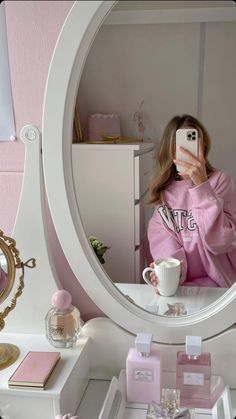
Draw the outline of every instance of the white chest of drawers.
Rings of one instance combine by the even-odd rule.
[[[87,236],[93,235],[110,247],[105,256],[105,270],[114,282],[140,282],[141,276],[140,274],[144,264],[143,255],[141,248],[142,242],[145,235],[147,221],[150,217],[151,207],[147,205],[149,182],[153,172],[154,164],[155,144],[141,143],[139,144],[73,144],[72,160],[75,190],[79,209]]]
[[[29,351],[59,351],[50,345],[44,335],[20,334],[9,334],[1,333],[0,338],[1,342],[6,342],[15,344],[19,347],[20,355],[16,362],[3,370],[0,371],[0,418],[5,419],[53,419],[58,413],[75,412],[78,406],[78,401],[82,396],[88,384],[88,375],[89,367],[88,350],[89,340],[80,338],[75,347],[71,349],[59,348],[61,358],[48,380],[44,391],[28,388],[8,388],[8,380]]]

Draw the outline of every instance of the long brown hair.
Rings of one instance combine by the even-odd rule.
[[[187,114],[173,117],[167,125],[162,135],[159,150],[157,156],[157,169],[150,187],[150,192],[151,198],[148,203],[151,204],[158,204],[162,199],[162,194],[167,186],[171,184],[173,180],[178,179],[178,173],[175,165],[172,160],[175,158],[175,150],[176,130],[183,127],[191,127],[197,129],[199,136],[203,141],[205,162],[207,175],[209,177],[213,173],[214,169],[209,162],[207,158],[211,145],[211,139],[206,129],[197,119],[190,115]]]

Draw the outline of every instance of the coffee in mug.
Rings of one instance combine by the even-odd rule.
[[[174,258],[161,258],[163,259],[158,259],[154,261],[154,268],[148,267],[143,270],[143,278],[146,283],[151,286],[157,289],[162,296],[173,296],[176,292],[178,288],[179,284],[181,269],[181,264],[179,260]],[[148,277],[148,272],[154,272],[157,277],[157,285],[153,285]]]

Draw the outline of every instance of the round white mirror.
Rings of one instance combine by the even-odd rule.
[[[159,243],[154,247],[156,255],[151,256],[147,236],[147,226],[156,208],[146,204],[150,196],[149,183],[156,166],[155,157],[163,128],[173,116],[187,111],[203,121],[213,141],[209,157],[211,166],[227,170],[236,181],[232,154],[234,131],[234,99],[236,91],[232,91],[235,57],[231,54],[236,33],[236,23],[228,20],[236,17],[231,13],[236,10],[232,2],[224,3],[227,8],[220,7],[218,2],[184,2],[134,2],[118,2],[112,9],[99,29],[89,51],[83,70],[77,94],[73,135],[72,154],[73,175],[78,206],[85,232],[111,281],[123,294],[137,305],[156,314],[172,316],[187,315],[205,308],[224,294],[228,289],[228,284],[235,282],[236,270],[232,271],[232,278],[226,283],[226,271],[220,258],[212,262],[213,270],[209,276],[208,264],[201,251],[201,239],[198,228],[199,216],[196,220],[192,201],[187,207],[174,196],[174,203],[168,202],[170,211],[163,206],[158,206],[159,218],[154,214],[159,230],[153,225],[156,234],[163,230],[166,241],[171,230],[173,237],[183,240],[188,269],[185,281],[181,278],[181,285],[173,295],[168,297],[155,294],[153,287],[148,287],[142,277],[142,271],[155,257],[168,256],[168,250]],[[213,90],[218,97],[227,96],[227,101],[213,100]],[[201,256],[192,251],[194,238]],[[224,151],[222,154],[222,124],[224,128]],[[179,190],[183,185],[178,182],[173,184]],[[229,124],[222,123],[227,115]],[[235,212],[232,205],[229,213]]]
[[[95,35],[104,19],[116,2],[99,2],[76,2],[73,7],[66,21],[58,41],[50,68],[44,106],[43,131],[43,156],[46,186],[52,215],[60,242],[66,256],[75,274],[89,296],[109,317],[121,326],[134,333],[143,330],[152,330],[156,340],[167,342],[179,342],[184,340],[185,335],[189,332],[199,334],[206,338],[220,332],[234,323],[235,285],[230,288],[222,297],[197,313],[179,318],[171,318],[153,315],[133,304],[115,287],[97,261],[88,242],[81,220],[74,191],[71,159],[71,135],[74,109],[77,91],[84,63]]]

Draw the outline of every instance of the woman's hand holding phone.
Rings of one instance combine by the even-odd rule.
[[[181,152],[189,159],[189,163],[181,160],[175,159],[173,160],[176,165],[178,164],[184,168],[184,172],[181,172],[181,176],[185,177],[188,176],[196,186],[197,186],[203,183],[207,180],[207,176],[204,157],[203,144],[201,139],[199,139],[199,152],[198,157],[195,156],[187,150],[185,148],[181,147]]]

